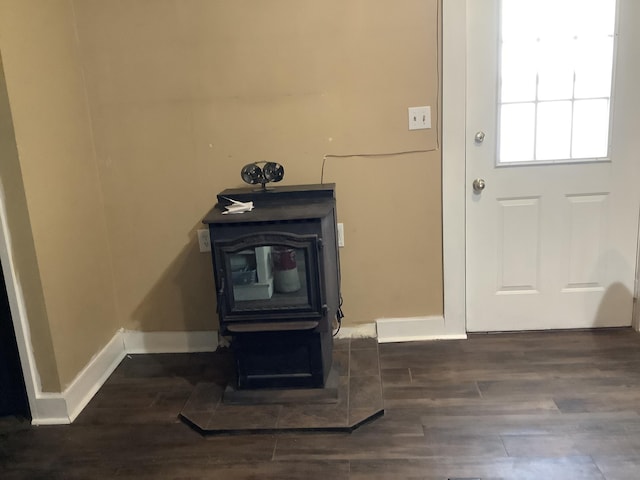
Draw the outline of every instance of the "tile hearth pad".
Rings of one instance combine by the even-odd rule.
[[[334,371],[337,376],[337,401],[328,402],[320,397],[319,401],[301,395],[299,400],[280,403],[267,403],[244,405],[224,403],[223,398],[226,385],[212,382],[204,382],[197,384],[192,394],[180,414],[181,419],[202,434],[215,434],[248,432],[305,431],[351,431],[366,422],[384,414],[382,385],[380,371],[378,345],[376,338],[365,338],[361,339],[338,339],[334,341],[333,358]]]

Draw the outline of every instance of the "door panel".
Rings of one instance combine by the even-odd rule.
[[[604,277],[603,265],[598,265],[598,259],[603,258],[605,254],[603,250],[606,240],[605,233],[608,194],[592,194],[590,195],[566,195],[565,216],[563,235],[563,245],[568,263],[566,284],[563,290],[565,292],[577,292],[591,290],[603,291]]]
[[[539,223],[540,213],[540,199],[536,197],[526,198],[497,199],[498,214],[497,251],[500,255],[496,266],[498,271],[498,294],[531,293],[536,293],[538,287],[540,227]]]
[[[640,84],[636,47],[638,40],[633,25],[640,20],[640,1],[619,0],[620,15],[610,158],[595,162],[552,163],[497,166],[498,45],[497,40],[499,5],[498,0],[472,1],[467,2],[467,158],[466,162],[467,292],[467,331],[531,330],[557,328],[582,328],[631,325],[637,242],[639,198],[637,156],[633,148],[635,134],[630,126],[639,124],[640,101],[634,85]],[[503,129],[502,135],[512,135],[524,142],[530,141],[518,121]],[[538,134],[554,135],[551,118],[543,122],[538,116]],[[473,180],[482,178],[487,186],[480,192],[473,192]],[[485,135],[482,141],[476,135],[479,131]]]

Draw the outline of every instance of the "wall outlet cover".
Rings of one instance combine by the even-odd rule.
[[[211,244],[209,232],[207,229],[198,229],[197,233],[199,245],[199,249],[201,253],[207,252],[211,252]]]

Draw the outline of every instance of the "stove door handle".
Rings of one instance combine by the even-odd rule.
[[[224,300],[225,286],[225,278],[224,273],[221,269],[220,272],[220,287],[217,293],[218,299],[217,297],[216,313],[220,313],[221,311],[221,304]]]

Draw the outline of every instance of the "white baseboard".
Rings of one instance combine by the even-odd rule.
[[[335,338],[358,338],[377,337],[379,343],[404,342],[432,340],[461,339],[467,339],[466,333],[459,334],[447,331],[443,316],[426,316],[424,317],[386,318],[376,320],[375,323],[371,323],[363,324],[352,327],[342,327]]]
[[[70,421],[73,422],[80,413],[102,386],[124,358],[126,354],[123,339],[123,333],[120,329],[108,344],[97,354],[92,359],[65,390],[63,394],[67,405],[67,409]]]
[[[125,356],[124,346],[122,336],[122,330],[119,330],[102,350],[94,356],[73,381],[62,393],[41,393],[36,396],[36,412],[32,412],[32,425],[44,425],[67,424],[72,423],[97,392]]]
[[[467,339],[466,333],[461,334],[448,332],[445,324],[444,317],[440,316],[426,316],[424,317],[390,318],[385,318],[376,320],[378,343],[406,342],[432,340],[459,339]]]
[[[146,353],[183,353],[209,351],[215,351],[218,344],[218,333],[214,331],[184,332],[143,332],[131,331],[120,329],[103,349],[95,355],[67,388],[61,393],[40,393],[36,395],[36,409],[32,413],[32,425],[56,425],[72,423],[102,386],[127,354]]]
[[[218,344],[218,331],[178,332],[143,332],[127,330],[119,330],[104,348],[96,354],[68,387],[61,393],[39,393],[36,398],[36,411],[32,413],[34,426],[72,423],[106,381],[127,354],[154,353],[184,353],[210,351],[216,351]],[[377,337],[380,343],[443,339],[465,339],[467,334],[452,334],[445,331],[443,317],[410,317],[412,318],[379,319],[375,322],[349,327],[342,327],[336,336],[338,338],[356,338]]]
[[[54,425],[67,424],[71,423],[68,413],[67,404],[62,393],[40,393],[36,395],[35,404],[35,411],[31,411],[33,425]]]
[[[334,338],[363,338],[376,337],[376,327],[375,323],[366,323],[368,324],[363,324],[352,327],[346,327],[342,326]]]
[[[73,422],[106,381],[127,354],[154,353],[184,353],[210,351],[216,351],[218,344],[218,331],[178,332],[143,332],[120,329],[99,353],[95,355],[69,386],[61,393],[39,393],[36,397],[36,411],[32,412],[34,425],[68,424]],[[443,317],[380,318],[376,322],[349,327],[342,327],[335,338],[358,338],[377,337],[380,343],[443,339],[465,339],[467,334],[452,334],[446,332]]]
[[[145,332],[128,330],[124,330],[123,335],[125,350],[127,354],[162,353],[177,353],[208,352],[215,351],[218,346],[218,331],[169,332]]]

